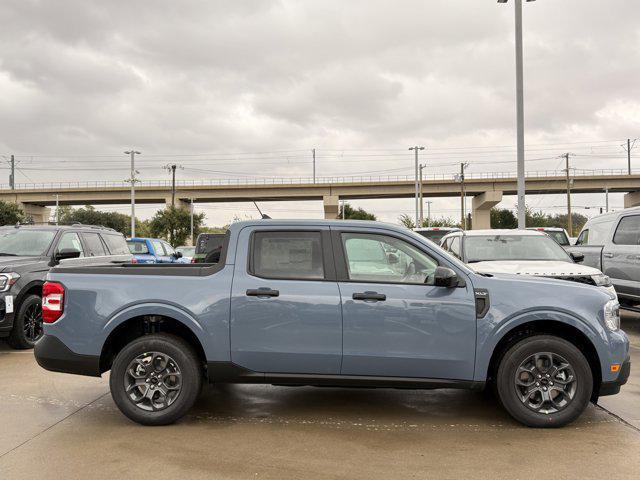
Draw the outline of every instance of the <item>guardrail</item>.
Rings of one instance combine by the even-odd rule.
[[[316,177],[315,182],[312,177],[264,177],[224,178],[205,180],[177,180],[176,185],[180,187],[194,187],[213,186],[294,185],[357,183],[378,183],[408,181],[414,182],[414,175],[389,175],[383,176],[355,175],[353,176],[336,176]],[[121,188],[130,186],[130,182],[120,181],[79,181],[71,182],[16,183],[14,190],[48,190],[82,188]],[[585,176],[625,176],[630,175],[626,169],[572,169],[571,178]],[[516,179],[516,174],[512,172],[480,172],[480,173],[465,173],[465,180],[480,179]],[[566,173],[561,170],[541,170],[528,172],[524,175],[527,179],[561,177],[565,177]],[[449,173],[423,175],[423,181],[459,181],[459,174]],[[137,187],[171,187],[171,180],[145,180],[136,182]],[[10,186],[6,184],[0,184],[0,190],[10,190]],[[640,175],[640,170],[632,170],[631,175]]]

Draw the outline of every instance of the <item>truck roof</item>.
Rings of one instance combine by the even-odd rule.
[[[377,227],[384,226],[396,230],[411,231],[405,227],[394,224],[385,222],[365,220],[345,220],[337,219],[333,220],[319,219],[256,219],[254,220],[245,220],[233,223],[229,227],[230,230],[240,229],[249,226],[279,225],[280,226],[338,226],[342,227],[346,226],[359,227],[367,226],[372,227]]]

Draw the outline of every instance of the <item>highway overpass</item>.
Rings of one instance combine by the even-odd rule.
[[[325,218],[336,218],[340,199],[406,198],[414,196],[414,179],[409,176],[352,176],[348,177],[320,177],[315,180],[300,178],[193,180],[178,181],[176,187],[176,203],[182,207],[187,207],[192,198],[195,203],[217,202],[323,200]],[[130,202],[130,187],[125,182],[90,181],[86,182],[70,182],[19,184],[13,190],[5,186],[0,187],[0,200],[18,203],[36,222],[49,220],[49,207],[56,204],[56,194],[61,205],[76,205],[125,204]],[[474,228],[486,228],[489,223],[489,209],[502,201],[502,195],[516,195],[516,177],[511,173],[497,173],[467,174],[465,178],[466,195],[473,197],[472,210]],[[578,193],[625,192],[625,207],[640,205],[640,172],[627,173],[620,170],[578,170],[572,173],[571,192]],[[526,179],[526,194],[558,194],[566,191],[566,177],[563,171],[528,172]],[[452,173],[427,177],[423,182],[424,198],[460,196],[461,183]],[[171,184],[167,181],[145,181],[136,185],[136,203],[145,204],[171,203]]]

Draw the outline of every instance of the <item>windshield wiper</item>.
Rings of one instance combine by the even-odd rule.
[[[0,252],[0,256],[17,256],[16,254],[10,253]]]

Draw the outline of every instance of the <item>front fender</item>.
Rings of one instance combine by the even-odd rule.
[[[567,310],[543,308],[533,308],[525,311],[521,311],[505,318],[497,318],[493,315],[488,315],[483,319],[479,320],[477,333],[478,337],[478,343],[474,380],[486,382],[489,365],[494,351],[499,342],[514,329],[526,323],[541,321],[553,321],[565,324],[575,328],[585,335],[595,348],[600,360],[601,368],[604,373],[605,361],[609,356],[606,347],[608,343],[607,333],[603,327],[593,322],[589,322],[573,312]]]

